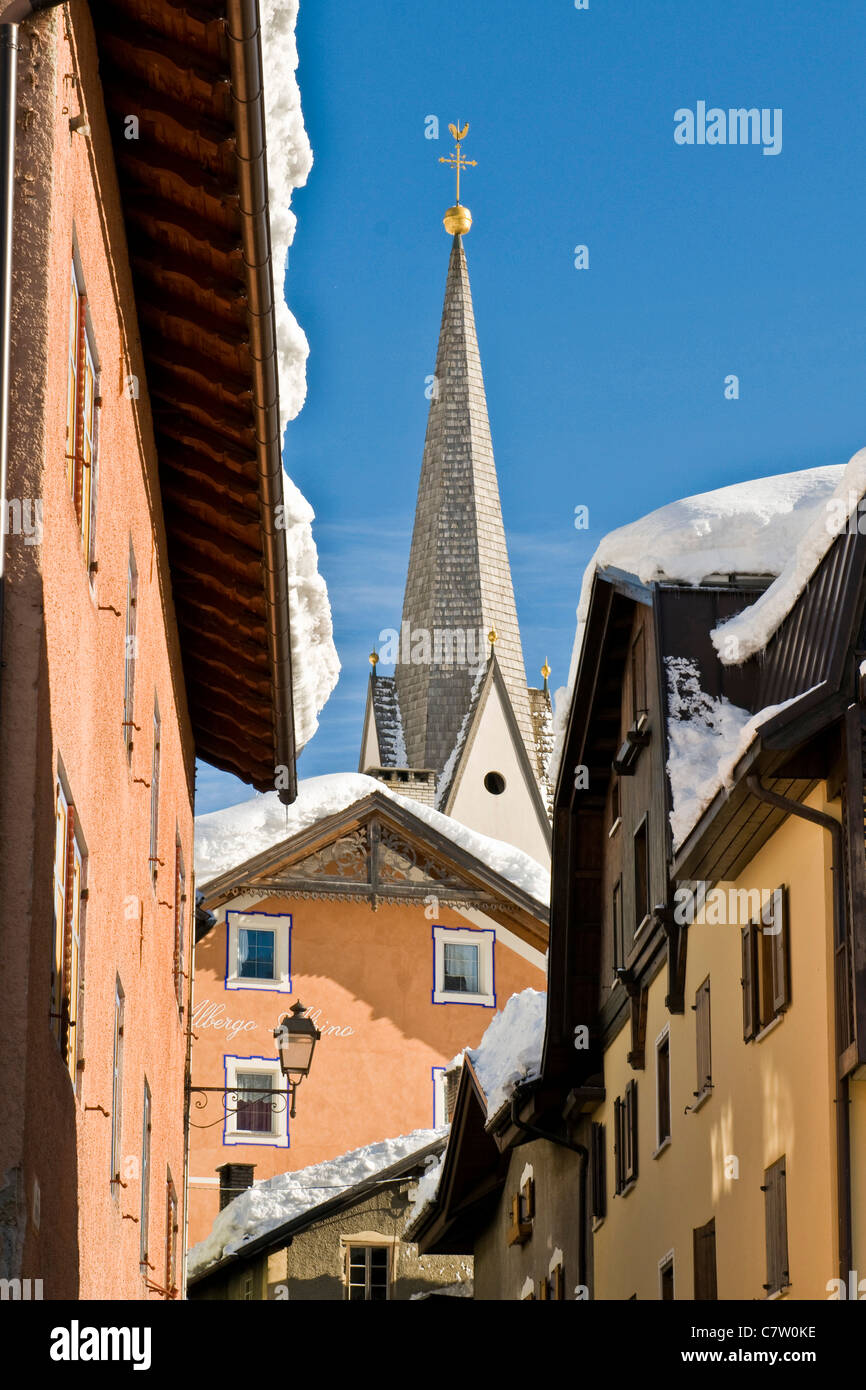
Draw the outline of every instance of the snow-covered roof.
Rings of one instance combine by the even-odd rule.
[[[607,534],[601,541],[584,574],[576,616],[577,622],[567,687],[560,688],[555,695],[555,746],[552,777],[558,768],[580,658],[594,575],[615,569],[646,583],[655,581],[698,585],[716,576],[737,575],[775,577],[757,601],[711,634],[717,650],[738,653],[722,660],[741,662],[765,645],[791,607],[836,534],[827,520],[842,499],[851,511],[866,487],[866,451],[859,451],[847,465],[833,465],[755,479],[675,501]],[[729,734],[721,760],[726,765],[748,722],[756,721],[751,733],[770,713],[753,716],[720,702],[713,718],[717,734],[723,721]],[[717,764],[710,739],[702,751],[700,769],[695,762],[684,776],[681,804],[706,805],[723,783],[714,775],[712,795],[694,798],[685,785],[691,777],[699,783],[710,757]],[[680,728],[680,754],[693,732]],[[684,809],[676,827],[684,835],[686,813]],[[678,758],[683,771],[689,759]],[[724,643],[728,637],[737,637],[737,643]]]
[[[512,995],[501,1012],[494,1015],[477,1048],[466,1050],[486,1099],[489,1122],[511,1096],[516,1085],[539,1076],[543,1049],[546,1013],[546,993],[527,988],[520,993]]]
[[[469,1059],[485,1098],[488,1125],[508,1101],[517,1085],[537,1077],[540,1073],[544,1041],[547,995],[527,987],[521,993],[512,995],[502,1010],[494,1015],[477,1048],[467,1050],[453,1059],[446,1070],[450,1070],[462,1056]],[[446,1156],[444,1152],[438,1161],[431,1164],[426,1174],[419,1180],[407,1226],[410,1230],[436,1198]]]
[[[300,781],[297,800],[288,808],[280,802],[276,793],[261,794],[243,803],[196,818],[196,878],[199,886],[320,821],[375,793],[393,801],[543,905],[549,902],[550,872],[517,847],[486,836],[417,801],[400,796],[379,780],[361,773],[331,774]]]
[[[312,153],[304,125],[296,76],[298,58],[295,36],[298,0],[260,0],[265,114],[270,157],[268,162],[269,206],[274,280],[281,428],[299,413],[306,397],[306,362],[309,350],[306,336],[288,307],[283,290],[289,250],[295,234],[296,218],[290,207],[294,189],[305,184],[312,165]],[[299,752],[317,730],[317,717],[337,682],[340,665],[333,639],[332,620],[326,585],[318,569],[318,555],[312,532],[313,509],[292,481],[284,473],[284,529],[287,549],[293,668],[293,701],[296,740]]]
[[[400,1137],[382,1140],[296,1172],[285,1173],[256,1184],[232,1200],[218,1215],[208,1236],[189,1250],[188,1275],[193,1277],[221,1260],[238,1252],[255,1240],[314,1210],[319,1206],[349,1192],[354,1188],[444,1138],[447,1128],[434,1130],[422,1129]]]

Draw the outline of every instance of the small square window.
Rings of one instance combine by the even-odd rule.
[[[286,993],[291,991],[290,962],[291,928],[292,915],[227,911],[226,916],[227,938],[227,954],[226,989],[256,989]]]
[[[434,979],[433,1002],[442,1004],[451,1003],[479,1004],[486,1007],[495,1007],[494,976],[494,954],[495,930],[463,929],[437,926],[433,928],[434,946]]]

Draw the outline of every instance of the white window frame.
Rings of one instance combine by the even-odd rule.
[[[434,1066],[432,1070],[433,1089],[434,1093],[433,1120],[433,1129],[443,1128],[447,1123],[446,1114],[445,1079],[447,1068]]]
[[[226,990],[255,990],[290,994],[292,987],[290,972],[290,950],[292,914],[277,914],[228,910],[226,914],[227,952],[227,964],[225,986]],[[275,935],[275,950],[274,957],[275,979],[260,979],[238,976],[238,934],[240,929],[251,930],[272,930]]]
[[[433,926],[434,950],[434,977],[433,1004],[448,1004],[452,1003],[478,1005],[489,1008],[496,1008],[494,971],[494,948],[496,933],[494,929],[455,928],[443,926]],[[471,945],[478,947],[479,992],[446,991],[442,987],[444,980],[444,948],[446,944]]]
[[[659,1298],[661,1301],[663,1286],[662,1277],[665,1269],[670,1265],[673,1291],[674,1295],[674,1301],[676,1301],[676,1274],[675,1253],[672,1247],[658,1262],[658,1288]]]
[[[273,1112],[274,1129],[268,1133],[241,1131],[237,1129],[237,1117],[235,1113],[227,1113],[224,1126],[223,1143],[227,1146],[261,1146],[283,1148],[289,1148],[288,1121],[288,1096],[286,1103]],[[252,1073],[270,1078],[270,1090],[286,1090],[286,1081],[282,1074],[278,1058],[224,1056],[226,1088],[231,1092],[238,1090],[238,1073]],[[230,1109],[234,1111],[234,1107],[230,1102]]]

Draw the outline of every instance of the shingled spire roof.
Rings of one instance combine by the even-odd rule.
[[[404,638],[395,677],[409,766],[442,770],[454,748],[472,699],[476,663],[490,652],[486,634],[495,627],[497,658],[532,767],[537,766],[526,679],[502,515],[465,253],[459,233],[453,237],[402,616]],[[476,662],[410,661],[405,638],[407,623],[410,639],[423,629],[435,645],[437,633],[463,633],[468,654],[477,653]],[[448,638],[444,638],[442,656],[447,655]]]

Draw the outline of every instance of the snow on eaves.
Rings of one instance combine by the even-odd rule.
[[[866,449],[860,449],[842,471],[832,495],[823,499],[823,506],[814,508],[809,525],[788,551],[785,561],[773,583],[757,600],[741,613],[717,627],[710,635],[723,665],[739,665],[763,649],[792,608],[838,534],[845,529],[851,516],[857,514],[859,502],[866,491]]]
[[[559,688],[554,697],[555,748],[550,775],[555,783],[579,662],[593,581],[596,573],[615,568],[645,583],[660,581],[697,585],[716,575],[739,574],[781,576],[805,533],[825,520],[828,503],[847,471],[842,465],[833,465],[751,480],[675,501],[605,535],[584,572],[576,615],[577,623],[567,686]],[[759,608],[757,603],[733,621],[746,623],[748,614]],[[773,592],[773,584],[763,597]]]
[[[462,1055],[469,1059],[486,1100],[488,1125],[508,1101],[516,1086],[540,1075],[546,1020],[546,993],[529,988],[511,996],[502,1010],[494,1015],[477,1048],[465,1050]],[[431,1162],[427,1173],[419,1180],[407,1224],[410,1231],[426,1209],[435,1202],[447,1148],[436,1162]],[[445,1069],[450,1070],[461,1057],[459,1053]]]
[[[299,413],[306,397],[306,362],[309,350],[306,337],[287,305],[284,288],[289,248],[294,238],[296,218],[290,206],[294,189],[304,185],[312,166],[312,153],[304,125],[296,76],[298,58],[295,36],[298,0],[260,0],[266,129],[269,149],[268,167],[269,201],[277,341],[281,429]],[[332,618],[325,581],[319,573],[317,549],[312,534],[313,510],[293,482],[284,474],[284,504],[283,527],[287,547],[289,599],[292,645],[295,735],[299,752],[318,728],[317,717],[337,683],[340,665],[333,639]]]
[[[667,657],[665,661],[668,680],[668,729],[669,757],[667,768],[672,804],[670,819],[675,851],[680,847],[720,790],[732,787],[734,770],[751,745],[763,724],[804,696],[798,695],[781,703],[763,708],[753,715],[722,697],[710,696],[701,689],[698,666],[688,659]]]
[[[475,714],[476,701],[480,687],[488,668],[482,664],[477,670],[473,684],[467,709],[465,713],[454,745],[444,765],[438,780],[435,802],[438,809],[446,797],[471,724]]]
[[[236,1253],[252,1241],[309,1212],[426,1147],[447,1133],[446,1127],[436,1130],[422,1129],[401,1137],[378,1141],[338,1157],[295,1172],[288,1172],[256,1184],[238,1196],[219,1213],[208,1236],[189,1250],[188,1274],[194,1276],[226,1257]]]
[[[328,774],[300,781],[297,800],[286,808],[275,793],[260,794],[243,803],[196,818],[196,883],[200,886],[320,820],[340,812],[375,792],[397,803],[543,905],[549,903],[550,872],[517,847],[486,836],[417,801],[402,797],[381,781],[360,773]]]
[[[539,1076],[543,1049],[546,1013],[546,994],[527,987],[521,993],[512,995],[501,1012],[494,1016],[476,1049],[466,1050],[486,1099],[488,1123],[510,1097],[516,1085]]]

